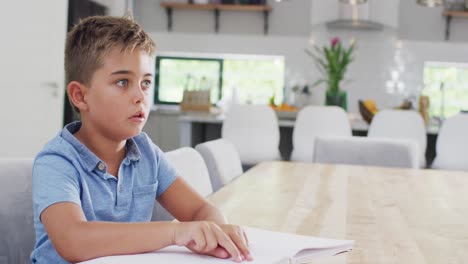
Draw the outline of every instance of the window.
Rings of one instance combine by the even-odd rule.
[[[221,82],[219,73],[222,71],[222,61],[218,59],[186,58],[171,57],[158,57],[156,63],[156,81],[155,102],[170,104],[178,104],[182,99],[184,89],[190,90],[201,89],[211,89],[211,102],[215,103],[220,96],[221,86]]]
[[[158,56],[156,60],[156,82],[155,102],[166,104],[178,104],[182,99],[184,90],[210,89],[211,93],[211,101],[213,104],[220,100],[223,96],[231,96],[235,87],[240,101],[242,103],[267,104],[270,98],[274,95],[276,103],[281,103],[283,99],[284,75],[284,57],[274,56],[229,55],[227,56],[196,57],[172,56]]]
[[[281,58],[271,58],[267,59],[261,58],[238,58],[224,59],[223,85],[222,88],[223,94],[230,95],[235,87],[238,92],[240,103],[267,104],[269,99],[273,96],[275,96],[275,102],[278,104],[283,101],[284,73],[284,60]]]
[[[424,87],[423,94],[429,96],[430,100],[430,106],[429,113],[431,117],[446,118],[458,113],[463,110],[468,110],[468,64],[456,63],[432,62],[426,62],[424,69]]]

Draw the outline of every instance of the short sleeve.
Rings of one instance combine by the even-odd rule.
[[[165,155],[160,148],[153,143],[153,146],[157,160],[157,175],[158,181],[157,198],[164,193],[169,186],[174,182],[177,176],[177,173],[175,169],[168,161]]]
[[[81,206],[80,193],[80,187],[76,170],[71,162],[64,157],[57,154],[40,154],[36,159],[33,168],[33,183],[32,187],[33,199],[33,207],[36,215],[39,219],[42,212],[48,207],[56,203],[63,202],[71,202]]]

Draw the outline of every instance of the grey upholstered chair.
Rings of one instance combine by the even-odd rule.
[[[419,146],[414,140],[394,139],[373,138],[361,137],[330,137],[317,137],[315,141],[314,158],[314,162],[321,163],[346,164],[353,165],[362,165],[388,167],[413,168],[419,168]]]
[[[210,177],[213,190],[216,191],[242,174],[242,164],[238,153],[234,145],[228,139],[216,139],[218,140],[209,141],[204,143],[198,144],[195,148],[202,156],[207,166]]]
[[[32,193],[31,191],[32,183],[32,169],[33,159],[0,159],[0,264],[13,263],[17,264],[30,263],[30,255],[35,243],[35,236],[33,222]]]

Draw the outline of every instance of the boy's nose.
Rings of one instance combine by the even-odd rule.
[[[143,102],[147,96],[147,95],[143,89],[142,87],[136,87],[136,88],[133,95],[133,99],[134,103],[138,104]]]

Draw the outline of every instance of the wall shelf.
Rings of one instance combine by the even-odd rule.
[[[259,12],[263,12],[264,18],[264,34],[268,34],[268,18],[269,12],[273,9],[268,5],[258,5],[220,4],[192,4],[180,3],[164,2],[164,1],[160,3],[160,6],[166,9],[167,17],[167,25],[168,31],[172,31],[172,27],[173,23],[172,18],[172,13],[174,9],[197,10],[206,10],[214,12],[215,24],[215,32],[218,33],[219,31],[219,21],[220,11],[236,11]]]
[[[443,16],[447,17],[446,18],[446,25],[445,36],[445,40],[449,40],[450,36],[450,25],[453,17],[461,17],[468,18],[468,11],[463,11],[447,10],[443,12]]]

